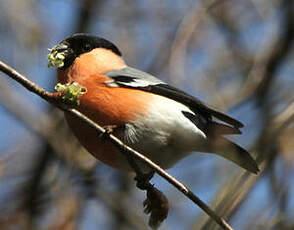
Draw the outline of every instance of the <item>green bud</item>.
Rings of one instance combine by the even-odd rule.
[[[66,104],[75,105],[79,105],[79,96],[85,94],[87,91],[87,89],[76,82],[74,82],[72,83],[63,84],[59,83],[55,86],[55,90],[62,93],[62,98]]]

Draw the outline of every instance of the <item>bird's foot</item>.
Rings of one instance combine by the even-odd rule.
[[[133,179],[137,182],[136,185],[137,187],[142,190],[146,190],[151,187],[154,187],[152,186],[154,185],[150,184],[150,180],[151,180],[154,174],[153,170],[152,172],[148,173],[145,173],[137,174],[135,178]]]
[[[122,129],[123,131],[125,127],[125,125],[107,125],[103,126],[103,127],[105,131],[102,133],[101,133],[99,137],[103,139],[104,139],[111,134],[114,134],[112,133],[116,130]]]

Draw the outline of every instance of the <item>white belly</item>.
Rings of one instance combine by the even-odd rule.
[[[187,155],[189,152],[197,150],[197,146],[206,138],[205,134],[199,129],[187,118],[183,115],[182,111],[186,111],[194,114],[189,108],[175,101],[158,95],[154,95],[155,99],[151,104],[149,109],[148,116],[140,117],[137,118],[136,122],[126,125],[126,129],[124,138],[126,143],[133,147],[140,152],[143,153],[152,160],[164,168],[168,168]]]

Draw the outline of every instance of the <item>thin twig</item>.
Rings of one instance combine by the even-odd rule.
[[[217,223],[225,230],[234,230],[224,219],[220,217],[208,206],[190,190],[183,184],[177,180],[169,174],[158,165],[153,162],[142,154],[134,150],[125,144],[119,139],[110,133],[109,135],[103,135],[115,146],[121,150],[122,154],[134,157],[142,162],[146,163],[146,164],[175,187],[204,211]],[[102,127],[97,124],[77,110],[68,107],[60,102],[59,98],[61,94],[48,92],[43,89],[36,84],[31,81],[23,75],[19,73],[11,67],[1,61],[0,62],[0,70],[21,84],[26,88],[32,92],[38,95],[47,101],[53,104],[60,109],[68,113],[77,117],[85,122],[90,126],[95,129],[102,134],[106,132]]]

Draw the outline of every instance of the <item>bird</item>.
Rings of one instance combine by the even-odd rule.
[[[142,153],[164,169],[168,169],[192,152],[211,153],[221,156],[248,171],[255,174],[259,171],[257,163],[244,148],[228,139],[226,135],[241,134],[240,130],[244,125],[239,121],[222,112],[218,111],[205,103],[181,90],[169,85],[150,74],[128,66],[124,60],[121,51],[111,42],[101,37],[83,33],[79,33],[69,36],[53,47],[48,55],[48,66],[57,67],[57,77],[59,84],[78,84],[86,88],[86,92],[79,96],[79,104],[75,108],[99,125],[104,127],[130,147]],[[88,125],[84,121],[65,112],[65,118],[71,130],[87,151],[100,161],[112,167],[125,171],[133,171],[126,158],[115,146],[99,137],[96,130]],[[136,162],[144,173],[149,173],[153,170],[144,163]]]

